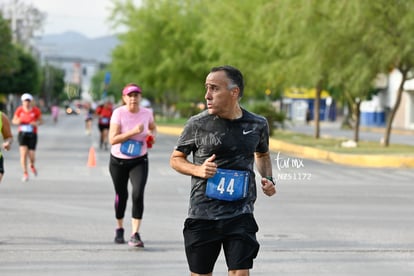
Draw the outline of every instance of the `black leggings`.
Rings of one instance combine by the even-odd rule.
[[[117,219],[122,219],[124,218],[128,197],[128,181],[131,180],[132,188],[132,218],[137,219],[142,219],[144,207],[144,192],[148,174],[148,159],[147,155],[132,159],[120,159],[111,155],[109,166],[109,169],[115,190],[115,215]]]

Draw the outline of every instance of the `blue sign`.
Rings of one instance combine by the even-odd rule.
[[[104,83],[107,85],[110,83],[111,75],[111,74],[109,71],[105,73]]]

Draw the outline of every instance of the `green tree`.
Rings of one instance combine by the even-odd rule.
[[[362,20],[355,14],[364,14],[358,1],[336,2],[332,2],[326,1],[331,12],[328,13],[331,19],[325,27],[325,33],[334,34],[327,39],[334,41],[329,44],[330,62],[328,67],[330,84],[340,88],[343,92],[344,98],[347,102],[355,119],[354,132],[354,140],[359,142],[360,116],[360,105],[363,100],[367,100],[371,98],[373,89],[373,81],[379,72],[375,59],[372,58],[372,52],[367,44],[356,38],[363,36],[365,27],[367,20]]]
[[[114,79],[125,84],[131,82],[141,85],[145,92],[149,94],[155,99],[168,105],[184,99],[199,99],[203,90],[199,80],[205,76],[205,67],[201,65],[204,59],[200,52],[202,44],[196,35],[200,30],[200,10],[199,6],[202,1],[185,0],[181,1],[153,0],[155,1],[143,1],[140,8],[135,7],[130,0],[123,3],[116,1],[112,19],[115,24],[127,26],[129,32],[119,35],[121,45],[114,50],[111,70],[114,74]]]
[[[246,89],[245,94],[246,98],[251,97],[258,97],[263,98],[265,95],[265,90],[270,87],[275,87],[269,82],[265,81],[264,75],[268,72],[264,64],[268,64],[275,56],[269,54],[268,41],[269,27],[267,24],[269,21],[269,17],[261,17],[263,8],[270,1],[266,0],[248,1],[250,0],[230,1],[211,0],[205,8],[203,14],[199,19],[203,22],[201,32],[199,36],[202,40],[202,55],[207,57],[206,68],[224,64],[229,64],[237,67],[244,73]],[[273,79],[276,74],[272,74]]]
[[[19,68],[18,58],[17,57],[17,53],[13,44],[12,43],[12,39],[11,34],[10,27],[7,21],[3,19],[0,12],[0,79],[9,76]],[[4,92],[5,87],[0,86],[0,93]]]
[[[335,2],[336,8],[331,10],[334,17],[329,27],[331,33],[335,32],[336,49],[337,54],[334,59],[337,64],[331,74],[331,82],[342,88],[353,109],[355,120],[356,118],[354,140],[358,141],[359,135],[360,105],[361,101],[370,99],[375,92],[374,81],[379,74],[388,74],[391,68],[397,68],[402,72],[403,78],[398,93],[395,105],[392,109],[388,118],[384,140],[384,145],[388,146],[393,119],[400,103],[404,83],[408,78],[413,69],[414,59],[412,53],[414,49],[414,39],[410,33],[414,26],[414,19],[411,15],[414,10],[414,1],[366,1],[350,0],[345,2]]]
[[[45,65],[42,69],[42,75],[43,75],[41,87],[40,97],[44,98],[47,104],[54,103],[58,103],[67,99],[66,95],[64,92],[65,83],[64,80],[64,70],[55,67],[50,65]]]
[[[144,0],[138,9],[131,1],[114,0],[115,7],[112,19],[115,24],[126,26],[128,30],[120,36],[121,44],[114,52],[111,70],[117,83],[136,82],[143,86],[145,91],[161,102],[170,104],[181,101],[193,102],[202,98],[203,90],[201,82],[210,67],[221,64],[233,64],[244,72],[246,80],[246,95],[255,98],[266,98],[264,91],[270,91],[273,100],[284,87],[301,86],[317,88],[315,137],[319,138],[319,99],[321,90],[336,87],[335,99],[340,100],[352,107],[353,116],[356,120],[354,139],[358,142],[359,130],[360,102],[370,98],[375,88],[372,83],[378,74],[387,74],[391,68],[398,68],[403,74],[404,80],[409,77],[412,70],[413,37],[409,34],[414,27],[412,14],[414,2],[398,0],[361,1],[299,0],[294,1],[276,0],[232,0],[190,1]],[[389,131],[401,98],[402,85],[394,108],[387,122],[387,131]],[[389,139],[385,137],[386,145]]]
[[[323,89],[327,89],[330,72],[332,68],[332,60],[333,54],[331,48],[334,41],[333,34],[325,31],[332,19],[330,16],[331,2],[313,1],[301,0],[303,1],[269,1],[261,7],[259,13],[265,20],[265,26],[260,21],[256,21],[251,39],[257,41],[268,49],[265,53],[269,58],[258,67],[260,72],[265,78],[264,82],[269,84],[276,85],[282,84],[286,87],[296,86],[301,87],[316,87],[316,96],[314,109],[315,127],[315,138],[319,138],[320,134],[319,119],[320,111],[319,113],[320,94]],[[254,31],[260,29],[260,25],[265,29],[261,31]],[[265,60],[266,56],[261,57]]]
[[[403,91],[404,83],[412,76],[414,68],[414,37],[411,32],[414,28],[414,1],[393,0],[391,1],[379,0],[377,1],[362,1],[359,3],[363,8],[366,14],[367,21],[366,29],[361,41],[368,42],[375,59],[382,72],[387,73],[392,69],[398,69],[402,74],[402,80],[397,93],[396,101],[389,114],[386,125],[386,130],[384,136],[384,146],[389,146],[392,124],[396,113],[400,105]]]
[[[18,57],[18,61],[20,65],[19,69],[14,71],[9,75],[5,77],[0,77],[0,86],[4,93],[24,93],[26,92],[36,94],[38,93],[40,86],[40,81],[39,68],[37,63],[33,57],[20,48],[16,48],[17,53]]]
[[[315,111],[315,137],[320,138],[319,113],[320,91],[333,87],[341,89],[350,103],[356,121],[354,139],[358,142],[359,130],[360,104],[362,100],[370,99],[373,89],[373,81],[378,73],[382,72],[379,63],[379,58],[375,56],[372,45],[376,43],[375,39],[369,40],[359,38],[366,38],[365,33],[367,26],[374,19],[366,13],[371,2],[351,1],[300,0],[296,1],[271,1],[263,7],[262,18],[271,18],[278,23],[277,27],[263,32],[253,32],[253,39],[267,45],[271,52],[267,52],[267,55],[277,57],[272,61],[264,64],[270,72],[278,72],[282,77],[274,78],[288,86],[294,85],[316,87]],[[335,93],[336,100],[341,99],[340,94]],[[272,75],[268,75],[267,82],[271,82]]]

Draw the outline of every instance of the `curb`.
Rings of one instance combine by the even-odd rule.
[[[272,151],[279,151],[285,153],[294,155],[298,157],[319,160],[323,160],[338,164],[351,166],[377,168],[414,168],[414,155],[410,156],[402,155],[379,155],[357,154],[347,154],[337,153],[305,146],[297,145],[271,138],[269,139],[269,149]],[[161,126],[157,126],[158,132],[163,134],[179,136],[181,134],[182,128],[181,127]]]
[[[394,155],[380,155],[358,154],[345,154],[332,152],[288,143],[274,139],[270,139],[269,146],[272,151],[278,151],[294,155],[298,157],[307,158],[318,160],[324,160],[343,165],[362,167],[379,168],[414,168],[414,156]]]
[[[165,126],[161,126],[157,125],[157,132],[164,134],[171,135],[179,136],[181,133],[183,128],[181,127]]]

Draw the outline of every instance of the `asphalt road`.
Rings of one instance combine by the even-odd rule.
[[[123,245],[113,244],[115,224],[113,205],[114,192],[108,171],[108,152],[97,149],[98,134],[96,124],[92,136],[86,136],[84,132],[83,117],[62,115],[57,125],[53,125],[50,119],[40,128],[37,158],[39,175],[23,184],[16,143],[10,152],[4,153],[6,172],[0,187],[0,275],[168,275],[189,275],[183,248],[182,225],[186,216],[189,192],[189,177],[178,174],[169,167],[169,157],[177,138],[173,136],[160,134],[157,143],[150,153],[150,173],[145,200],[145,209],[141,235],[146,247],[142,250],[135,250]],[[350,167],[291,157],[275,152],[272,153],[274,176],[279,179],[277,184],[278,194],[270,199],[259,193],[256,205],[255,215],[260,227],[258,238],[261,244],[261,249],[250,275],[414,275],[414,199],[414,169],[375,169]],[[215,275],[227,275],[224,258],[221,254],[215,268]],[[90,146],[96,150],[96,167],[87,167]],[[128,233],[131,224],[127,218],[126,227]],[[125,217],[130,217],[130,202]]]

